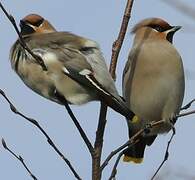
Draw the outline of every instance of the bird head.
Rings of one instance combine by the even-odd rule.
[[[132,30],[132,33],[134,33],[139,37],[143,37],[147,31],[148,33],[147,37],[150,38],[166,39],[167,40],[171,43],[172,43],[173,39],[173,34],[181,28],[181,26],[172,26],[168,23],[162,19],[158,18],[148,18],[143,20],[137,24],[136,24]]]
[[[20,21],[21,34],[24,35],[31,35],[37,33],[35,34],[40,33],[48,33],[57,31],[55,29],[49,22],[39,15],[35,14],[30,14],[26,16],[21,20]]]

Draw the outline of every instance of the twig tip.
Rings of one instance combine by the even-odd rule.
[[[2,137],[2,144],[5,149],[7,149],[7,146],[5,141]]]

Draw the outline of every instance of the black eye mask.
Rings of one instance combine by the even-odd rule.
[[[32,34],[35,30],[31,27],[24,21],[21,20],[20,22],[21,34],[23,35]]]
[[[159,25],[153,24],[152,24],[148,26],[158,31],[159,32],[163,32],[168,30],[172,28],[171,26],[163,27]]]
[[[38,27],[43,23],[44,19],[40,19],[34,22],[29,22],[28,20],[25,22],[34,26]]]

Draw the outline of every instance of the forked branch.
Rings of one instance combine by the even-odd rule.
[[[48,143],[52,146],[55,151],[64,161],[68,166],[69,167],[71,171],[74,175],[76,179],[81,180],[80,176],[78,174],[73,167],[70,162],[63,154],[54,143],[47,133],[46,132],[39,124],[36,120],[28,117],[23,114],[16,109],[16,108],[3,91],[0,88],[0,93],[4,98],[10,106],[11,111],[27,120],[29,122],[36,126],[46,138]]]
[[[102,170],[100,166],[103,143],[103,140],[106,122],[107,106],[103,103],[101,103],[101,104],[98,127],[96,133],[95,147],[94,148],[95,152],[92,158],[92,179],[95,180],[100,180],[101,178]],[[117,61],[123,42],[127,29],[128,24],[130,17],[131,12],[134,0],[127,0],[127,2],[123,18],[119,34],[117,40],[113,43],[111,61],[109,70],[111,75],[114,80],[116,79],[115,70],[116,72]]]

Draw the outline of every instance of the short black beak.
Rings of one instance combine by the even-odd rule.
[[[171,30],[171,31],[175,32],[181,29],[183,27],[181,26],[173,26]]]
[[[181,30],[181,26],[172,26],[167,32],[167,36],[166,38],[171,44],[173,40],[173,36],[177,30],[178,31],[180,28]]]
[[[21,20],[20,19],[20,24],[19,24],[22,30],[22,26],[23,28],[26,24],[25,21]]]

